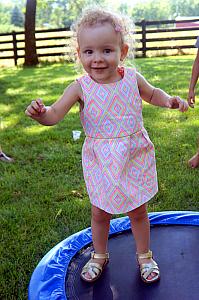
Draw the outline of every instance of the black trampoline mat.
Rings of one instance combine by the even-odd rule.
[[[151,226],[151,248],[153,252],[155,260],[159,263],[161,278],[159,282],[148,285],[141,281],[135,254],[135,243],[132,235],[130,231],[125,232],[112,236],[109,240],[109,245],[110,261],[100,278],[94,283],[87,283],[81,280],[80,275],[81,270],[90,257],[90,252],[93,250],[92,245],[86,249],[81,250],[78,255],[74,257],[68,269],[66,276],[66,291],[67,299],[72,300],[160,300],[199,300],[199,232],[197,226],[174,225],[170,226]]]

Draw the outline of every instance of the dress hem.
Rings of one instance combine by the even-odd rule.
[[[115,211],[113,212],[106,210],[103,208],[99,207],[99,205],[96,205],[90,201],[91,204],[96,207],[106,212],[107,213],[117,215],[121,214],[125,214],[138,208],[144,204],[150,201],[158,192],[158,190],[152,194],[149,199],[146,200],[141,202],[140,204],[139,202],[139,205],[126,211],[115,212]]]

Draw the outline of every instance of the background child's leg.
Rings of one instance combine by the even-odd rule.
[[[140,254],[147,253],[150,248],[150,224],[147,212],[147,204],[145,204],[132,211],[128,212],[128,215],[130,219],[131,223],[132,232],[134,236],[135,241],[137,250],[137,253]],[[146,263],[150,263],[152,259],[139,259],[139,264]],[[157,275],[155,273],[151,273],[147,278],[150,280],[151,279]]]
[[[195,168],[199,167],[199,148],[198,150],[194,156],[188,161],[188,163],[191,168]]]
[[[196,153],[194,153],[196,154],[192,156],[188,162],[189,167],[194,168],[195,168],[199,167],[199,138],[198,136],[197,143],[198,149]]]

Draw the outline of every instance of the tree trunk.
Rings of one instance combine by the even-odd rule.
[[[33,66],[38,64],[39,63],[36,49],[35,28],[36,10],[36,0],[27,0],[26,4],[25,23],[25,59],[24,66]]]

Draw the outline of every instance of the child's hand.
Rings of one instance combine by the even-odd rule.
[[[46,112],[46,108],[41,99],[35,99],[37,100],[33,100],[31,103],[27,108],[25,112],[26,115],[34,119],[35,118],[40,117]]]
[[[188,103],[180,98],[181,97],[175,96],[174,97],[170,97],[168,101],[168,108],[175,109],[179,109],[179,111],[184,112],[188,110]]]
[[[187,100],[190,107],[194,108],[195,100],[195,92],[190,90],[188,96]]]

